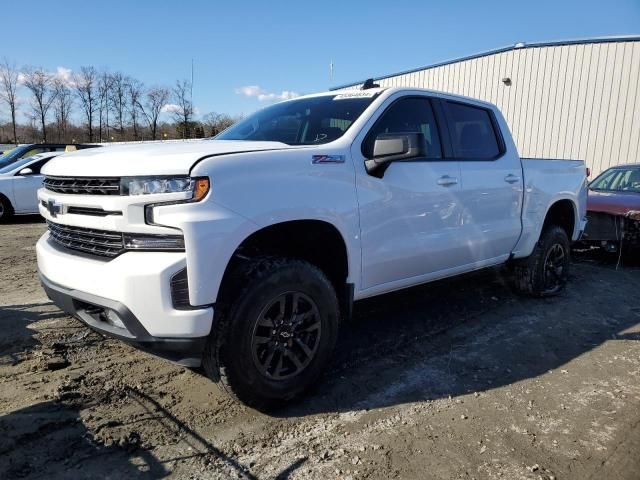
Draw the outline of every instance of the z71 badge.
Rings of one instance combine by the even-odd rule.
[[[345,162],[345,155],[312,155],[312,164],[336,164]]]

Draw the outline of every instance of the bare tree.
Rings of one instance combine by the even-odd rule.
[[[110,101],[114,117],[114,121],[118,131],[120,140],[124,140],[124,136],[127,102],[127,86],[128,80],[123,74],[119,73],[112,74],[112,80],[110,92]]]
[[[0,66],[0,99],[8,105],[11,115],[13,134],[13,140],[16,145],[18,143],[16,129],[17,98],[16,93],[18,85],[19,73],[15,66],[9,63],[8,59],[5,58]]]
[[[221,132],[237,122],[241,117],[233,117],[227,114],[222,114],[215,112],[211,112],[203,116],[202,123],[209,128],[210,134],[211,136],[215,136]]]
[[[74,81],[77,95],[80,101],[87,124],[88,138],[89,142],[93,142],[93,123],[97,100],[97,73],[95,68],[91,66],[83,66],[79,74],[74,76]]]
[[[129,116],[133,131],[134,140],[138,140],[139,136],[139,117],[142,110],[141,99],[144,89],[143,83],[138,80],[130,77],[127,86],[128,108]]]
[[[32,106],[35,114],[40,120],[42,132],[42,141],[47,142],[46,127],[46,118],[49,110],[55,98],[56,93],[53,87],[53,76],[45,71],[41,68],[27,68],[23,73],[24,78],[23,82],[25,86],[31,93],[33,97],[33,102]]]
[[[193,112],[193,107],[191,99],[191,83],[185,79],[181,81],[177,81],[173,89],[173,97],[177,107],[173,112],[174,117],[178,125],[178,129],[181,125],[182,134],[183,138],[189,138],[190,134],[190,124],[192,120]]]
[[[29,136],[33,139],[37,139],[39,135],[38,122],[38,115],[33,111],[29,111],[24,114],[28,121],[28,126],[27,128],[30,132]]]
[[[109,122],[110,100],[110,93],[113,80],[111,74],[106,71],[104,71],[99,74],[97,90],[98,94],[98,106],[99,140],[102,141],[103,137],[103,131],[104,129],[107,139],[109,136]]]
[[[57,133],[58,137],[58,141],[66,141],[67,128],[69,124],[69,118],[73,103],[73,99],[70,87],[64,80],[58,78],[53,81],[53,86],[55,93],[55,100],[53,104],[54,115],[56,120]]]
[[[154,87],[147,92],[144,105],[141,105],[141,110],[149,126],[153,140],[157,140],[157,134],[158,120],[163,107],[165,106],[169,98],[171,92],[167,88],[159,87]]]

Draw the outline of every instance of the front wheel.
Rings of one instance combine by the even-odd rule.
[[[9,201],[4,197],[0,194],[0,223],[3,223],[9,220],[13,214],[13,210],[11,205]]]
[[[244,286],[227,294],[228,307],[222,306],[216,320],[216,328],[208,343],[202,363],[209,377],[217,381],[225,391],[245,403],[260,410],[268,410],[282,405],[305,391],[323,373],[336,341],[339,323],[339,307],[334,288],[321,270],[306,261],[280,258],[261,258],[253,261],[246,271],[241,272]]]
[[[570,253],[569,240],[565,231],[557,226],[549,226],[544,228],[543,232],[532,253],[529,257],[516,261],[513,271],[513,285],[518,292],[538,297],[545,297],[557,295],[564,289],[568,279],[570,260]]]

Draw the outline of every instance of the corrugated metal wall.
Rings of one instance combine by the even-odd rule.
[[[640,162],[640,41],[618,41],[614,42],[588,43],[520,48],[377,80],[381,86],[414,86],[470,96],[494,103],[501,109],[509,124],[521,155],[525,157],[544,157],[585,160],[595,173],[620,163]],[[508,86],[501,81],[510,77],[512,85]]]

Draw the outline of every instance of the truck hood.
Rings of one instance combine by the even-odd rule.
[[[86,149],[56,157],[46,164],[42,171],[45,175],[89,177],[104,176],[172,175],[187,175],[194,163],[203,157],[244,152],[300,148],[277,142],[238,141],[224,140],[194,141],[121,145],[109,145],[99,148]]]
[[[587,211],[602,212],[614,215],[625,215],[631,211],[636,211],[640,210],[640,194],[631,192],[610,192],[590,190],[588,194]]]

